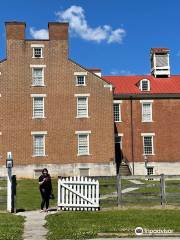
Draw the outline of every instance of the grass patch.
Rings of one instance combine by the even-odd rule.
[[[123,206],[160,206],[160,186],[156,186],[160,183],[158,181],[150,180],[144,180],[144,185],[137,185],[123,178],[122,183],[122,188],[124,189],[130,187],[139,187],[139,189],[133,191],[128,193],[123,194]],[[41,197],[39,191],[38,179],[21,179],[17,181],[17,202],[16,207],[17,209],[32,210],[39,209],[40,207]],[[180,205],[180,180],[167,180],[166,182],[167,204],[172,204],[177,206]],[[112,177],[108,178],[99,178],[100,188],[100,197],[107,194],[111,194],[117,191],[116,186],[116,177]],[[108,198],[100,200],[100,207],[113,207],[117,206],[117,197],[112,196]],[[57,179],[52,179],[53,188],[55,196],[55,199],[50,201],[50,207],[55,207],[57,204]],[[167,194],[179,193],[179,196],[172,196]],[[0,203],[0,210],[3,207]],[[152,186],[145,187],[150,184]],[[151,192],[151,196],[147,194]],[[4,209],[6,209],[6,205],[4,205]],[[132,203],[127,201],[134,201]]]
[[[48,236],[48,240],[69,239],[81,239],[96,238],[98,233],[125,233],[130,236],[134,235],[134,231],[137,226],[141,226],[143,228],[152,229],[171,229],[175,232],[180,232],[180,210],[162,210],[156,209],[155,211],[151,210],[144,210],[131,209],[129,210],[115,210],[111,211],[89,212],[64,212],[55,215],[51,215],[47,217],[47,222],[46,226],[49,231]]]
[[[4,210],[3,211],[7,209],[7,190],[6,188],[7,182],[6,178],[4,181],[4,179],[0,179],[0,211]]]
[[[39,190],[39,186],[38,179],[20,179],[18,180],[17,181],[17,191],[16,208],[20,210],[33,210],[40,209],[41,197]],[[52,179],[53,191],[55,195],[55,199],[54,200],[50,200],[50,207],[58,206],[57,205],[57,179]]]
[[[22,240],[23,228],[24,218],[20,216],[16,216],[11,214],[4,213],[0,213],[0,240]]]

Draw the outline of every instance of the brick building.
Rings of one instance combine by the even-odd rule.
[[[48,23],[49,35],[49,40],[31,40],[25,39],[25,23],[21,22],[6,22],[7,54],[7,58],[0,62],[0,106],[1,110],[0,127],[0,156],[1,174],[5,173],[5,168],[6,152],[11,151],[14,158],[14,166],[13,170],[18,176],[25,177],[33,177],[40,168],[47,167],[52,175],[110,175],[115,174],[114,151],[113,102],[113,94],[111,84],[101,78],[94,69],[95,73],[84,68],[70,59],[68,55],[68,23]]]
[[[133,174],[158,174],[162,173],[169,174],[179,174],[180,164],[180,145],[179,143],[180,129],[179,125],[180,121],[180,75],[170,75],[169,53],[169,49],[163,48],[153,48],[151,51],[151,75],[133,76],[105,76],[104,79],[108,80],[114,87],[114,101],[115,133],[116,157],[119,162],[122,158],[124,165],[129,166],[130,172]]]
[[[170,75],[169,56],[169,50],[165,48],[157,48],[151,49],[151,74],[139,76],[101,76],[100,69],[88,69],[79,65],[70,59],[68,55],[68,23],[48,23],[49,35],[49,40],[33,40],[25,39],[25,22],[6,22],[7,58],[0,62],[0,106],[1,110],[0,127],[0,175],[5,174],[5,168],[6,152],[12,151],[14,159],[14,173],[21,177],[34,177],[43,167],[47,167],[52,175],[61,175],[65,176],[74,175],[114,175],[122,162],[121,171],[124,167],[129,174],[158,174],[162,173],[169,174],[179,173],[180,161],[179,134],[180,110],[180,76],[174,76]]]

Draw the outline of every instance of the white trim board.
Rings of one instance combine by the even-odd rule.
[[[31,97],[46,97],[48,95],[46,94],[31,94]]]
[[[122,102],[122,100],[113,100],[113,103],[117,103],[121,104]]]
[[[89,130],[85,131],[75,131],[75,134],[91,134],[91,131]]]
[[[89,97],[91,95],[88,93],[84,93],[86,94],[74,94],[74,97]]]
[[[31,47],[34,48],[44,48],[44,44],[31,44]]]
[[[155,136],[155,133],[141,133],[141,136]]]
[[[46,135],[47,133],[47,131],[31,131],[31,135]]]
[[[150,103],[154,102],[154,100],[140,100],[140,103]]]
[[[84,76],[87,75],[87,72],[74,72],[75,77],[76,76],[80,75]]]
[[[30,64],[30,68],[45,68],[47,66],[45,65],[34,65]]]

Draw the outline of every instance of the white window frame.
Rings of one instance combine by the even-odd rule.
[[[43,55],[43,51],[44,45],[42,44],[31,44],[31,48],[33,49],[33,54],[32,58],[40,59],[38,58],[44,58]],[[41,48],[41,57],[35,57],[35,48]]]
[[[84,75],[77,75],[76,78],[76,86],[87,86],[86,83],[86,76]],[[83,77],[84,79],[84,83],[83,84],[79,84],[78,81],[78,77]]]
[[[86,156],[90,155],[90,142],[89,138],[91,137],[89,137],[91,133],[91,131],[76,131],[75,133],[77,136],[78,137],[77,142],[77,153],[78,151],[77,156]],[[87,137],[87,146],[88,148],[87,151],[88,149],[87,153],[81,153],[79,150],[79,136],[82,135],[86,135]]]
[[[74,72],[74,73],[75,78],[76,86],[87,86],[86,81],[87,72]],[[83,76],[84,78],[84,84],[78,84],[78,76]]]
[[[43,58],[43,48],[41,47],[33,47],[33,57],[31,58],[38,58],[36,59]],[[40,57],[35,56],[35,49],[40,49],[41,50],[40,55]]]
[[[140,90],[143,91],[147,92],[150,91],[150,81],[147,79],[142,79],[140,82]],[[143,90],[143,82],[147,81],[145,82],[147,82],[148,88],[147,90]]]
[[[32,142],[33,140],[32,144],[33,142],[32,146],[33,146],[32,148],[33,152],[32,156],[35,157],[44,157],[48,155],[46,155],[45,142],[45,138],[47,134],[47,131],[32,131],[31,134],[33,137],[33,138]],[[43,137],[43,153],[42,155],[36,154],[35,153],[34,145],[35,137],[36,137],[39,136]]]
[[[122,122],[121,109],[122,100],[114,100],[113,103],[113,112],[114,122]],[[115,120],[114,107],[114,105],[118,105],[119,107],[119,120]]]
[[[45,86],[44,81],[44,68],[46,68],[46,65],[30,65],[30,67],[32,70],[32,81],[31,79],[32,83],[31,86],[36,87],[38,87]],[[42,69],[42,80],[41,84],[36,85],[38,84],[34,84],[33,73],[34,73],[34,69]]]
[[[32,117],[34,119],[40,119],[45,118],[45,100],[44,100],[47,95],[45,94],[31,94],[31,96],[33,100]],[[34,108],[35,104],[34,106],[35,100],[35,98],[42,98],[43,100],[43,114],[40,118],[40,115],[39,117],[35,116],[35,110],[34,112],[35,109]]]
[[[76,118],[89,118],[89,98],[90,94],[89,93],[87,94],[77,94],[73,95],[76,97]],[[78,115],[78,99],[81,98],[86,98],[86,114],[87,115],[83,116]]]
[[[142,103],[141,110],[142,118],[142,122],[152,122],[153,121],[152,114],[152,106],[153,100],[140,100],[141,105]],[[145,104],[149,104],[150,106],[150,119],[145,119],[144,116],[145,116],[144,111],[144,106]]]
[[[141,133],[141,135],[143,138],[143,153],[144,157],[146,154],[147,156],[151,155],[155,155],[154,150],[154,139],[155,133]],[[145,153],[144,138],[145,137],[151,137],[152,141],[152,153]]]
[[[147,175],[150,176],[154,175],[154,167],[152,166],[148,166],[147,169]],[[153,173],[148,174],[148,170],[150,170],[151,168],[152,172]]]

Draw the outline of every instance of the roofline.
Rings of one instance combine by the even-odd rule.
[[[163,93],[159,94],[113,94],[115,100],[116,99],[125,99],[129,100],[130,99],[138,99],[136,100],[141,99],[180,99],[180,93]]]
[[[50,41],[49,38],[47,39],[25,39],[25,41]]]
[[[97,75],[91,71],[90,71],[86,68],[81,65],[73,60],[69,58],[67,59],[69,60],[80,67],[83,68],[83,69],[91,74],[92,74],[98,78],[105,82],[113,87],[114,90],[115,88],[113,86],[113,84],[108,82],[108,81]]]
[[[0,60],[0,64],[1,63],[7,60],[7,58]]]

